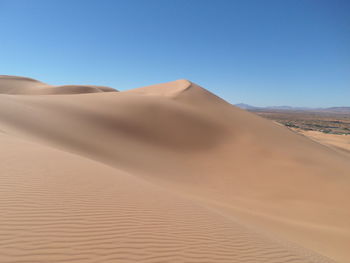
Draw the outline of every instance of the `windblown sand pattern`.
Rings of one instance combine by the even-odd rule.
[[[0,262],[239,262],[347,262],[350,256],[347,248],[350,240],[349,211],[345,202],[350,196],[350,168],[348,156],[307,139],[273,123],[236,108],[196,85],[184,80],[123,92],[114,92],[107,88],[91,93],[91,89],[61,89],[65,92],[33,92],[49,85],[29,79],[5,76],[0,79],[0,172]]]

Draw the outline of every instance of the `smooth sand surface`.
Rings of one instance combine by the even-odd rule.
[[[14,76],[0,75],[0,94],[14,94],[37,95],[60,94],[77,94],[86,93],[109,92],[116,92],[117,90],[107,87],[102,86],[86,85],[71,85],[55,86],[44,83],[30,78]]]
[[[314,131],[297,131],[304,135],[314,140],[330,147],[350,154],[350,135],[349,135],[327,134],[322,132]]]
[[[350,262],[350,159],[348,155],[318,143],[267,120],[233,106],[204,89],[186,80],[182,80],[121,92],[104,87],[91,91],[90,86],[52,86],[27,78],[4,76],[0,78],[0,227],[0,262],[277,262]]]

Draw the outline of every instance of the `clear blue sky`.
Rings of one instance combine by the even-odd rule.
[[[28,76],[53,84],[95,84],[106,85],[122,90],[183,78],[197,83],[233,103],[243,102],[259,106],[270,105],[314,106],[350,106],[350,1],[326,0],[236,0],[159,0],[89,1],[41,0],[0,0],[0,74]]]

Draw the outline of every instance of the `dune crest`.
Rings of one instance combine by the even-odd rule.
[[[145,95],[156,96],[162,96],[172,98],[180,98],[185,101],[186,95],[192,99],[191,103],[193,103],[193,100],[201,100],[203,104],[204,98],[208,98],[205,100],[208,102],[212,102],[216,100],[221,102],[225,101],[212,93],[192,82],[188,80],[184,79],[179,79],[179,80],[148,86],[134,89],[125,91],[124,92],[141,94]]]
[[[189,81],[185,79],[181,79],[173,81],[170,82],[153,85],[148,86],[139,88],[137,88],[125,91],[123,92],[133,93],[152,96],[174,97],[183,92],[186,90],[191,88],[193,84]]]
[[[0,211],[7,211],[0,219],[0,262],[18,262],[22,260],[41,262],[274,262],[349,262],[348,246],[350,239],[350,213],[347,206],[350,195],[350,167],[349,156],[308,139],[272,122],[235,107],[203,88],[187,80],[180,80],[119,92],[98,92],[110,90],[93,86],[60,86],[60,92],[44,96],[53,87],[31,79],[0,76],[0,128],[1,158]],[[35,95],[34,89],[41,91]]]
[[[25,77],[13,76],[4,75],[0,75],[0,94],[25,95],[41,95],[64,94],[79,94],[86,93],[109,92],[114,92],[117,90],[107,87],[103,86],[85,85],[72,85],[52,86],[34,79]]]

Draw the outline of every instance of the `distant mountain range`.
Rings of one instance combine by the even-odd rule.
[[[259,107],[250,105],[248,104],[240,103],[234,105],[238,107],[247,110],[255,111],[264,110],[277,110],[296,111],[310,111],[325,112],[344,113],[349,113],[350,115],[350,107],[338,107],[318,108],[302,107],[282,106],[277,106]]]

